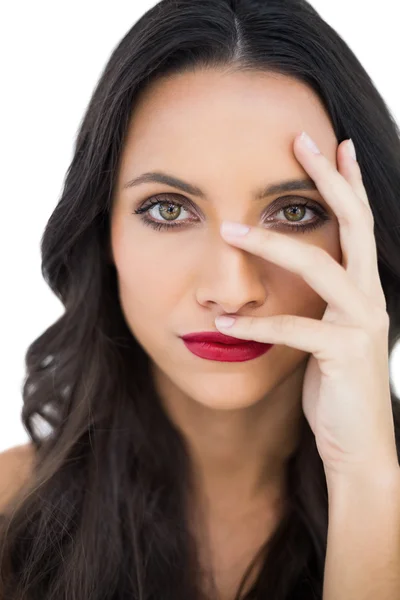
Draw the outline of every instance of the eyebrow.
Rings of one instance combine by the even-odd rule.
[[[179,189],[186,193],[202,198],[203,200],[207,200],[207,194],[199,188],[174,176],[161,171],[148,172],[138,176],[124,184],[123,189],[130,188],[145,183],[153,182],[165,184]],[[271,184],[267,186],[255,191],[254,196],[254,200],[261,200],[270,195],[299,190],[303,191],[312,190],[319,190],[313,180],[307,178],[299,179],[287,180]]]

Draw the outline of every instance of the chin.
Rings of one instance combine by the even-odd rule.
[[[268,391],[265,387],[261,390],[259,386],[252,386],[247,382],[241,382],[241,385],[210,385],[205,388],[203,379],[201,390],[197,389],[192,391],[187,391],[189,397],[195,402],[209,408],[217,410],[232,410],[251,407],[255,405],[264,398]]]

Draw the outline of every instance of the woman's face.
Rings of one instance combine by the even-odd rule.
[[[330,120],[316,95],[304,84],[283,75],[206,70],[179,75],[155,82],[143,92],[133,112],[119,169],[111,219],[111,255],[117,271],[121,306],[129,329],[150,357],[157,385],[163,394],[174,398],[181,394],[203,405],[216,409],[248,407],[270,393],[306,363],[309,354],[283,345],[277,345],[264,355],[245,362],[220,362],[199,358],[187,349],[180,336],[191,332],[217,331],[214,320],[217,315],[228,313],[264,317],[281,314],[298,315],[320,319],[327,305],[301,277],[227,243],[219,234],[222,220],[237,221],[267,229],[271,227],[288,237],[323,248],[341,263],[338,219],[317,190],[288,192],[255,199],[255,190],[292,179],[310,179],[294,155],[292,147],[295,136],[304,130],[314,138],[321,150],[336,168],[337,141]],[[204,198],[164,183],[150,182],[124,188],[127,183],[145,173],[158,171],[171,175],[204,192]],[[296,202],[309,199],[320,206],[328,218],[323,222],[311,208],[296,210]],[[161,203],[142,214],[133,214],[155,196],[162,195]],[[272,203],[286,196],[285,209],[273,208]],[[170,229],[155,229],[144,221],[169,225]],[[313,230],[301,229],[309,221],[320,225]]]

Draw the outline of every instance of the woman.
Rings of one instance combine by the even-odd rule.
[[[2,533],[3,597],[9,599],[244,599],[298,600],[360,597],[367,560],[351,564],[358,535],[376,497],[387,497],[387,519],[380,520],[381,540],[371,518],[370,547],[377,547],[397,525],[399,408],[389,380],[388,359],[400,332],[400,174],[398,129],[381,96],[348,46],[304,0],[162,0],[131,28],[111,55],[83,119],[61,199],[50,218],[42,240],[43,276],[65,306],[65,314],[32,343],[27,352],[22,420],[32,439],[35,461],[28,484],[7,506]],[[229,238],[221,227],[226,220],[250,226],[250,236]],[[338,506],[347,493],[352,499],[344,527]],[[239,317],[232,329],[221,328],[216,319],[228,315]],[[39,416],[52,427],[49,436],[40,435],[35,422]],[[369,510],[353,512],[355,494],[362,494]],[[313,151],[303,145],[303,130],[314,140]],[[219,333],[224,344],[204,341]]]

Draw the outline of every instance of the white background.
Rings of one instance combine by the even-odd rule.
[[[63,307],[48,288],[41,276],[39,244],[45,225],[59,199],[66,170],[72,157],[73,145],[78,126],[99,76],[113,49],[138,18],[158,2],[140,0],[128,1],[70,0],[66,3],[40,0],[4,2],[0,11],[1,90],[0,99],[1,139],[1,306],[1,335],[0,451],[30,441],[20,419],[22,404],[21,390],[24,374],[24,355],[28,345],[63,313]],[[344,39],[364,65],[398,123],[400,119],[400,81],[397,74],[400,49],[396,3],[391,0],[380,0],[379,6],[360,0],[310,0],[318,12]],[[397,346],[390,365],[396,392],[400,393],[400,350]]]

